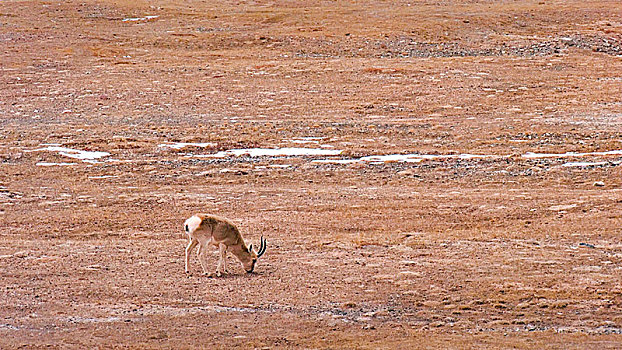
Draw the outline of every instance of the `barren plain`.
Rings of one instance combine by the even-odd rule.
[[[421,348],[620,349],[622,345],[622,3],[616,0],[456,1],[105,1],[0,1],[0,348],[289,348],[406,349]],[[263,233],[269,246],[253,274],[247,274],[231,256],[226,277],[206,278],[193,256],[191,275],[184,274],[184,220],[196,212],[216,213],[236,221],[247,241],[256,244]],[[216,268],[216,249],[209,261]]]

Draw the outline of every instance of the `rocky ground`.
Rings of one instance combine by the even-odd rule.
[[[385,2],[123,1],[4,1],[0,7],[0,348],[29,348],[234,348],[619,348],[622,340],[622,21],[620,1],[507,1]],[[183,272],[185,239],[181,223],[195,212],[217,213],[236,221],[247,240],[257,245],[261,234],[268,238],[268,249],[251,276],[231,256],[226,277],[204,278],[194,256],[189,276]],[[216,268],[216,250],[209,261]]]

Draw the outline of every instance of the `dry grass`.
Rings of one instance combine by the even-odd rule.
[[[1,2],[0,37],[4,54],[0,71],[0,264],[4,285],[0,290],[0,347],[90,347],[329,348],[616,348],[620,342],[621,277],[619,154],[527,159],[525,153],[603,152],[622,149],[620,87],[621,25],[614,20],[621,9],[617,1],[394,2],[183,2],[163,1]],[[270,245],[256,275],[247,276],[232,259],[228,278],[212,279],[184,275],[181,222],[194,212],[213,212],[232,218],[253,243],[264,233]],[[202,156],[231,148],[305,147],[343,150],[340,159],[393,154],[451,155],[468,154],[496,156],[483,159],[427,159],[417,163],[390,162],[316,163],[321,157],[215,159]],[[110,152],[101,163],[91,164],[38,148],[52,144],[83,150]],[[210,147],[160,148],[166,142],[215,143]],[[568,167],[568,162],[595,162],[592,166]],[[45,166],[41,163],[70,163],[74,165]]]

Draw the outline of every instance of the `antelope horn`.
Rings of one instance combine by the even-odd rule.
[[[258,253],[257,251],[257,256],[258,258],[262,256],[265,252],[266,250],[266,246],[267,246],[265,238],[262,236],[261,235],[260,242],[260,247]]]

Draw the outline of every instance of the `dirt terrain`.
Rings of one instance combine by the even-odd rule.
[[[287,348],[408,349],[419,348],[620,349],[622,342],[622,4],[619,0],[453,1],[0,1],[0,348]],[[191,258],[191,275],[184,274],[184,220],[196,212],[220,214],[236,222],[248,242],[257,245],[264,234],[269,246],[253,274],[247,274],[231,255],[227,275],[221,278],[203,277],[196,255]],[[214,248],[208,263],[215,270],[218,254]]]

